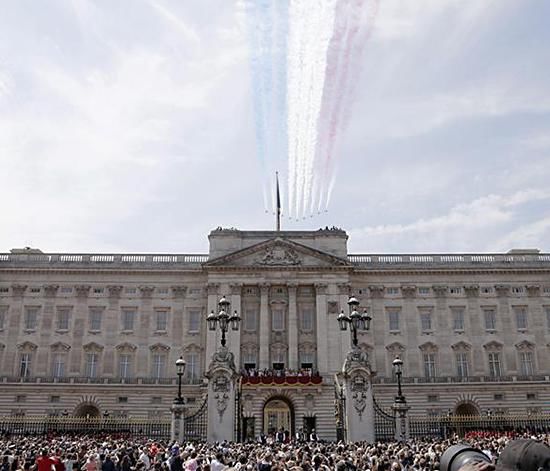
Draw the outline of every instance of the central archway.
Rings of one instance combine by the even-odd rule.
[[[267,435],[273,434],[282,429],[289,432],[293,437],[294,431],[294,409],[292,403],[286,398],[277,396],[268,399],[264,405],[263,412],[263,432]]]
[[[480,415],[479,409],[478,409],[476,405],[471,402],[465,402],[463,403],[458,405],[455,410],[455,415],[460,416],[476,416]]]
[[[96,405],[89,403],[83,403],[75,408],[74,414],[76,417],[80,417],[93,418],[100,417],[100,413],[99,409]]]

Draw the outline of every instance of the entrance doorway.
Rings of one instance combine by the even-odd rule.
[[[476,405],[470,402],[466,402],[457,406],[455,411],[455,415],[460,416],[478,416],[481,414],[476,406]]]
[[[78,417],[93,418],[100,417],[100,412],[97,406],[89,403],[83,403],[78,406],[75,410],[74,415]]]
[[[266,402],[265,407],[264,405],[263,430],[264,434],[268,435],[273,434],[282,429],[293,435],[293,410],[289,402],[284,399],[278,398],[273,398]]]

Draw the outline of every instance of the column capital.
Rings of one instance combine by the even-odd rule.
[[[14,296],[23,296],[24,293],[28,285],[14,284],[10,286],[12,287],[11,288]]]
[[[448,291],[448,287],[445,285],[434,285],[433,284],[432,289],[436,297],[445,297]]]
[[[289,295],[291,294],[295,295],[297,291],[298,285],[297,283],[287,283],[286,285]]]
[[[505,296],[509,295],[510,289],[511,288],[507,285],[495,285],[495,290],[497,294],[497,296]]]
[[[403,297],[408,298],[414,298],[416,295],[417,289],[415,285],[402,285],[401,288],[402,294],[403,292]]]
[[[243,283],[232,283],[229,285],[232,296],[233,295],[241,295],[242,293],[242,291]]]
[[[181,298],[185,297],[186,293],[187,293],[188,287],[184,285],[175,285],[171,287],[172,292],[175,297],[179,297]]]
[[[351,284],[349,283],[341,283],[337,285],[339,293],[339,294],[344,295],[350,296],[351,292]]]
[[[124,286],[121,285],[108,285],[107,288],[110,297],[115,298],[121,297],[120,296]]]
[[[207,294],[210,295],[218,295],[218,292],[220,284],[218,283],[208,283],[206,287],[207,289]]]
[[[529,296],[539,296],[540,294],[541,286],[539,285],[526,285],[526,289]]]
[[[368,287],[371,298],[382,298],[384,297],[385,289],[384,285],[370,285]]]
[[[325,295],[327,292],[328,285],[324,283],[317,283],[316,285],[315,283],[316,294],[319,295]]]
[[[269,290],[271,286],[271,284],[267,283],[263,283],[259,285],[260,291],[261,294],[264,295],[269,294]]]
[[[90,285],[77,285],[75,286],[75,290],[76,292],[78,297],[87,297],[91,288]]]
[[[59,286],[60,285],[55,285],[52,284],[48,285],[44,285],[43,287],[45,295],[45,296],[50,297],[51,297],[55,296],[58,290]]]
[[[469,297],[475,297],[479,296],[479,285],[466,285],[465,287],[464,285],[464,290],[468,298]]]
[[[139,286],[139,289],[143,298],[149,298],[151,297],[154,290],[154,287],[152,286]]]

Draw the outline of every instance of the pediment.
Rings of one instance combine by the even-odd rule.
[[[261,269],[277,268],[332,267],[344,267],[351,266],[347,260],[319,250],[308,247],[290,240],[279,238],[274,238],[211,260],[203,265],[205,268],[214,267],[251,267]]]

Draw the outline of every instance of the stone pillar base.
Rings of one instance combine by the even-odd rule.
[[[180,445],[184,440],[184,418],[185,404],[174,401],[173,405],[171,407],[171,434],[170,432],[171,441],[177,441]]]
[[[396,400],[392,406],[395,413],[395,441],[406,441],[410,438],[409,419],[407,413],[410,408],[404,399],[401,401]]]

